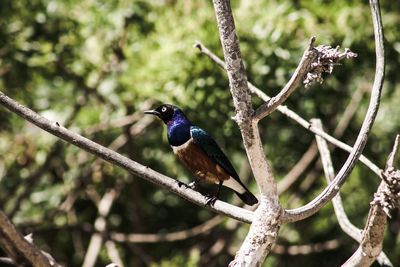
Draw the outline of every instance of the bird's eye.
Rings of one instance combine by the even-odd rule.
[[[166,107],[162,107],[161,111],[164,112],[166,112],[167,108]]]

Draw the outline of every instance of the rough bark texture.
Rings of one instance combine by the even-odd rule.
[[[225,59],[227,73],[229,81],[231,93],[233,97],[233,101],[236,112],[234,119],[238,124],[241,130],[246,146],[252,146],[253,134],[251,126],[251,123],[253,111],[251,104],[251,99],[250,92],[247,85],[247,78],[240,51],[239,43],[231,10],[230,1],[223,0],[221,1],[213,1],[218,25],[219,32]]]
[[[384,230],[386,226],[386,216],[382,217],[382,214],[376,205],[370,210],[370,215],[367,221],[367,231],[363,231],[366,235],[363,237],[361,228],[359,229],[351,223],[345,212],[342,202],[339,192],[332,200],[336,216],[343,231],[361,244],[359,249],[348,262],[349,266],[356,265],[357,262],[370,262],[370,265],[376,257],[381,266],[393,266],[393,265],[388,258],[382,251],[382,243]],[[316,136],[319,152],[320,150],[321,159],[326,179],[328,183],[334,179],[335,175],[328,146],[326,142],[323,138]],[[313,119],[312,124],[316,127],[322,129],[322,122],[318,119]],[[383,184],[381,184],[377,192],[381,192]],[[372,233],[368,234],[368,229],[372,231]]]
[[[247,83],[247,78],[240,51],[239,42],[237,37],[232,13],[229,0],[223,0],[221,1],[213,0],[221,42],[224,54],[231,92],[236,112],[235,120],[238,124],[241,131],[248,159],[261,194],[259,207],[256,211],[250,230],[243,243],[236,255],[235,260],[230,263],[230,266],[260,266],[264,261],[272,246],[276,241],[277,236],[281,222],[280,221],[282,210],[278,199],[277,188],[272,171],[272,169],[266,159],[258,129],[257,120],[253,118],[253,110],[251,104],[251,98]]]
[[[12,223],[2,211],[0,211],[0,245],[4,250],[11,258],[16,265],[21,266],[48,267],[55,266],[59,266],[55,261],[51,262],[37,247],[29,242],[20,234]]]

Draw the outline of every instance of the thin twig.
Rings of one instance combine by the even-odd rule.
[[[400,181],[400,174],[398,177],[394,177],[393,184],[388,181],[384,180],[381,182],[377,191],[374,196],[368,216],[367,222],[364,229],[359,247],[343,266],[349,267],[352,266],[368,266],[372,264],[376,258],[380,259],[382,249],[383,245],[384,233],[387,221],[387,217],[391,211],[388,207],[394,208],[393,201],[399,197],[398,185]],[[386,166],[386,173],[389,169],[393,170],[394,159],[398,151],[400,140],[400,136],[397,135],[392,151],[389,155]],[[372,8],[379,8],[379,6],[375,6]],[[394,183],[395,187],[391,187]],[[393,193],[392,190],[396,190]]]
[[[95,133],[113,128],[120,128],[134,123],[143,117],[143,113],[140,109],[140,111],[134,112],[135,113],[120,118],[114,119],[111,121],[103,122],[103,121],[97,124],[89,126],[89,127],[84,130],[86,131],[84,131],[86,135],[92,135]],[[148,100],[141,104],[141,109],[146,110],[151,109],[149,108],[153,105],[153,101],[149,100]]]
[[[130,233],[132,234],[116,233],[111,233],[110,235],[112,240],[116,242],[144,243],[174,242],[183,240],[197,236],[202,234],[206,234],[212,229],[221,223],[224,219],[218,215],[211,219],[199,225],[192,228],[180,231],[167,233],[148,234]]]
[[[149,168],[123,156],[116,152],[98,144],[61,126],[56,122],[52,122],[29,109],[21,105],[12,99],[0,92],[0,103],[11,111],[22,117],[46,131],[62,139],[91,153],[125,169],[137,176],[147,180],[196,204],[205,207],[207,202],[204,196],[198,192],[186,187],[180,187],[176,180],[155,171]],[[237,207],[222,201],[217,200],[214,206],[207,206],[208,209],[248,223],[252,222],[253,216],[253,212]]]
[[[343,242],[339,239],[332,239],[334,240],[330,240],[323,242],[310,244],[296,245],[288,245],[276,244],[273,248],[273,253],[283,255],[289,255],[293,256],[300,255],[308,255],[312,253],[320,253],[326,251],[333,250],[337,249],[343,245]]]

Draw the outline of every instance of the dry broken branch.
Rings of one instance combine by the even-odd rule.
[[[271,113],[289,97],[292,92],[303,82],[306,88],[315,82],[323,83],[322,73],[325,72],[332,73],[334,65],[342,59],[354,57],[358,56],[347,48],[341,54],[339,51],[339,46],[334,49],[326,45],[321,45],[317,47],[314,47],[315,36],[310,39],[309,45],[302,58],[299,64],[291,78],[285,86],[279,93],[279,94],[272,98],[257,109],[255,113],[255,119],[259,120]]]
[[[384,233],[387,221],[387,217],[390,213],[391,208],[394,208],[393,203],[397,202],[399,197],[398,184],[400,181],[399,177],[394,176],[389,185],[385,180],[381,182],[372,202],[366,225],[362,234],[362,239],[359,247],[343,266],[370,266],[381,251],[383,246]],[[392,151],[389,155],[386,166],[386,170],[389,169],[393,170],[394,159],[399,148],[400,136],[397,134]]]
[[[353,225],[350,221],[345,212],[342,202],[341,197],[339,192],[332,200],[333,205],[336,217],[337,217],[339,224],[343,231],[359,243],[363,242],[362,241],[362,230]],[[316,136],[317,142],[326,179],[329,184],[334,178],[335,174],[332,163],[328,146],[326,142],[322,137]],[[380,253],[377,259],[381,266],[394,266],[383,252]],[[322,129],[322,123],[319,119],[315,119],[311,121],[315,127]]]

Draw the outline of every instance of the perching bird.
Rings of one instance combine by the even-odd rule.
[[[154,110],[145,111],[146,114],[153,114],[160,118],[167,126],[168,141],[174,152],[187,168],[189,169],[199,178],[188,186],[195,186],[198,181],[206,181],[210,183],[215,183],[219,185],[216,196],[209,198],[207,203],[211,205],[215,202],[219,195],[222,185],[233,189],[242,201],[249,205],[253,205],[258,202],[257,198],[249,191],[241,181],[237,173],[229,160],[215,141],[208,133],[199,127],[192,124],[178,107],[168,104],[164,104]]]

